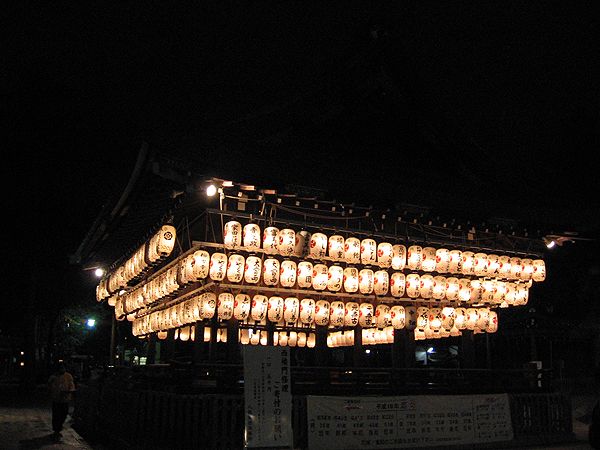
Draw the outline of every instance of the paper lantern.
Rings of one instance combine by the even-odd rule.
[[[487,329],[489,320],[489,316],[490,310],[486,308],[478,308],[477,313],[478,311],[478,318],[476,322],[476,327],[480,329],[480,330],[484,330]]]
[[[459,250],[451,250],[450,253],[450,260],[448,270],[449,274],[450,273],[456,274],[461,273],[462,257],[462,252]]]
[[[447,285],[446,278],[443,276],[438,275],[438,276],[433,277],[432,299],[433,298],[437,300],[441,300],[445,298],[446,286]]]
[[[290,331],[292,332],[289,332],[288,341],[288,346],[293,347],[297,346],[298,337],[298,333],[294,331]]]
[[[217,297],[214,293],[205,293],[201,295],[200,311],[201,319],[210,319],[214,317],[215,313]]]
[[[414,245],[408,248],[407,255],[407,265],[410,270],[420,270],[421,268],[422,256],[423,250],[422,246]]]
[[[537,259],[533,261],[533,270],[532,279],[537,282],[541,282],[545,280],[546,276],[546,272],[545,263],[542,259]]]
[[[310,242],[309,254],[311,257],[320,259],[326,256],[326,254],[328,243],[328,239],[326,235],[322,233],[318,232],[312,234]]]
[[[508,304],[507,305],[511,306],[515,305],[515,303],[517,296],[517,284],[513,282],[508,282],[505,284],[506,288],[506,292],[504,297],[504,301]]]
[[[283,256],[290,256],[294,253],[295,245],[295,232],[293,229],[285,228],[278,231],[277,241],[276,241],[278,253]]]
[[[466,329],[472,330],[476,327],[479,316],[478,310],[475,308],[467,308],[466,311],[466,318],[465,323]]]
[[[300,303],[298,298],[294,297],[287,297],[284,302],[284,315],[283,315],[285,323],[294,323],[298,320],[299,316]]]
[[[533,260],[529,258],[523,258],[521,261],[522,270],[519,278],[522,280],[526,281],[531,280],[533,275],[534,269]]]
[[[416,328],[422,331],[424,331],[427,326],[428,326],[429,310],[427,307],[419,306],[421,307],[417,307],[416,312]]]
[[[308,288],[312,287],[313,264],[307,261],[301,261],[297,266],[297,283],[300,288]]]
[[[182,287],[186,285],[191,282],[191,278],[190,280],[187,275],[191,273],[191,265],[192,267],[191,261],[193,255],[188,255],[179,261],[177,265],[177,284]]]
[[[328,253],[329,257],[336,259],[340,259],[344,258],[345,250],[345,240],[343,236],[339,235],[331,235],[328,240]]]
[[[403,270],[406,265],[406,260],[407,250],[405,246],[397,244],[392,246],[392,260],[391,265],[392,269],[397,270]]]
[[[284,302],[283,298],[278,296],[273,296],[269,298],[267,316],[269,321],[277,323],[281,320],[283,316]]]
[[[377,261],[380,267],[386,268],[391,267],[392,263],[393,255],[393,247],[391,243],[383,242],[378,244],[377,249]]]
[[[245,321],[249,317],[251,304],[251,300],[249,295],[240,293],[235,296],[234,300],[234,304],[233,315],[235,319],[241,321]]]
[[[409,306],[404,307],[405,315],[405,328],[410,331],[410,330],[414,330],[416,328],[417,320],[417,307],[411,305]]]
[[[252,223],[248,223],[243,227],[242,238],[243,245],[246,249],[246,250],[251,252],[259,250],[261,246],[261,233],[259,225]]]
[[[373,289],[375,294],[382,296],[387,295],[389,288],[389,273],[385,270],[379,270],[374,273],[373,284]]]
[[[425,332],[424,330],[420,330],[415,328],[414,331],[414,340],[416,341],[421,340],[425,340],[426,338]]]
[[[406,280],[404,274],[400,272],[394,272],[391,277],[390,282],[390,291],[392,296],[396,297],[400,297],[404,296],[405,292],[405,284]]]
[[[264,260],[263,267],[263,281],[265,285],[269,286],[273,286],[277,285],[279,281],[280,265],[279,261],[274,258],[268,258]]]
[[[318,300],[315,305],[315,325],[326,326],[329,322],[330,309],[331,307],[330,303],[324,300]],[[343,309],[343,302],[342,307]],[[343,318],[343,313],[342,316]]]
[[[268,303],[268,299],[266,296],[259,294],[253,296],[251,305],[251,309],[250,316],[252,320],[257,321],[261,321],[265,319],[267,315]]]
[[[263,242],[262,246],[263,246],[264,253],[269,254],[277,254],[278,252],[277,246],[278,240],[279,229],[277,227],[269,226],[264,229],[263,234]]]
[[[325,290],[327,286],[328,278],[328,267],[323,264],[316,264],[313,266],[312,283],[313,289],[318,290]]]
[[[244,279],[246,283],[253,284],[257,284],[260,280],[262,269],[262,262],[260,257],[254,256],[248,256],[245,261],[244,274]]]
[[[234,302],[234,298],[233,294],[224,292],[219,294],[217,302],[217,311],[218,319],[223,321],[231,319],[233,314]]]
[[[333,327],[338,327],[344,325],[345,313],[346,308],[343,302],[339,301],[331,302],[329,310],[329,324]],[[319,313],[317,311],[317,318]],[[317,301],[317,306],[319,303]]]
[[[406,293],[409,297],[414,298],[419,297],[420,293],[420,275],[413,273],[406,275],[406,283],[405,281],[406,289]]]
[[[448,273],[450,268],[450,251],[445,248],[440,248],[436,250],[435,257],[435,270],[439,273]]]
[[[300,347],[305,347],[307,343],[307,337],[306,333],[302,332],[298,332],[297,336],[297,346]]]
[[[494,290],[492,300],[494,303],[499,304],[503,302],[504,300],[505,295],[507,291],[506,282],[498,280],[497,279],[494,283]]]
[[[459,280],[458,291],[458,300],[461,302],[467,302],[470,300],[471,296],[471,280],[467,278],[460,278]]]
[[[260,331],[252,330],[251,329],[250,340],[250,344],[253,345],[259,345],[261,336],[260,335]]]
[[[307,339],[307,347],[310,348],[314,348],[316,344],[316,337],[315,333],[309,333]]]
[[[161,340],[165,340],[166,339],[168,335],[167,331],[159,331],[157,334],[157,338]]]
[[[280,332],[278,336],[278,344],[281,346],[287,346],[288,342],[288,339],[287,332]]]
[[[528,287],[524,284],[518,283],[516,285],[516,291],[515,300],[514,302],[515,306],[521,306],[527,304],[528,300],[528,295],[529,291]]]
[[[303,257],[307,255],[309,251],[309,246],[311,238],[311,233],[305,230],[302,230],[296,233],[294,250],[293,255],[299,257]]]
[[[394,329],[402,329],[406,326],[406,322],[405,307],[398,305],[394,305],[396,306],[392,306],[390,310],[391,324]]]
[[[445,307],[441,309],[441,325],[444,329],[449,331],[454,327],[455,323],[456,314],[455,313],[455,309],[451,307]]]
[[[360,251],[361,244],[359,239],[352,237],[345,239],[344,248],[344,258],[347,263],[353,264],[360,263],[360,259],[361,249]]]
[[[242,241],[242,225],[237,221],[232,221],[225,222],[223,233],[223,240],[225,248],[233,248],[241,245]]]
[[[157,254],[161,257],[165,257],[170,255],[175,245],[176,231],[175,227],[171,225],[163,225],[157,234],[158,234],[158,240],[156,246],[156,250]]]
[[[383,328],[388,327],[391,323],[391,309],[389,305],[383,304],[378,304],[375,310],[375,314],[376,326],[379,328]]]
[[[522,270],[522,263],[521,258],[517,257],[511,257],[510,260],[511,268],[509,277],[514,280],[516,280],[520,279]]]
[[[479,252],[474,254],[473,259],[473,273],[478,276],[486,276],[488,268],[488,258],[487,254]]]
[[[473,275],[474,273],[474,253],[470,251],[463,251],[462,253],[461,272],[464,275]]]
[[[374,306],[370,303],[361,303],[359,306],[359,325],[363,327],[370,327],[374,325],[375,318],[374,315]],[[347,307],[348,309],[348,304]]]
[[[468,314],[466,309],[462,307],[459,307],[454,309],[455,318],[454,321],[454,325],[458,330],[462,330],[466,328]]]
[[[493,333],[497,332],[498,328],[498,317],[496,312],[494,311],[490,311],[487,326],[484,330],[488,333]]]
[[[296,282],[297,272],[297,264],[293,261],[289,260],[285,260],[281,263],[280,274],[280,279],[279,281],[282,287],[286,287],[290,288],[295,286]]]
[[[360,307],[358,303],[354,302],[346,302],[345,307],[344,326],[355,326],[358,324],[360,313]]]
[[[358,291],[359,285],[359,272],[357,268],[353,267],[346,267],[343,272],[343,280],[344,291],[348,293],[353,293]]]
[[[493,277],[497,276],[497,272],[499,268],[499,256],[495,254],[488,254],[487,257],[488,264],[487,267],[487,271],[486,275],[489,277]]]
[[[205,327],[204,330],[203,341],[206,342],[210,342],[211,340],[211,328],[207,327]]]
[[[478,279],[473,279],[471,280],[470,281],[470,294],[469,303],[474,304],[476,304],[480,302],[482,298],[482,284],[480,280]]]
[[[360,249],[361,249],[360,255],[361,263],[368,265],[373,264],[377,262],[377,244],[375,240],[368,238],[366,238],[361,241],[361,245]]]
[[[422,252],[421,269],[426,272],[433,272],[436,268],[436,249],[432,247],[423,247]]]
[[[485,303],[491,303],[494,301],[495,283],[493,280],[485,279],[481,281],[481,301]]]
[[[361,269],[359,273],[359,290],[361,294],[370,294],[373,292],[374,284],[374,272],[370,269]]]
[[[225,278],[227,267],[228,257],[223,253],[217,252],[212,254],[209,267],[209,272],[210,278],[214,281],[221,281]]]
[[[428,310],[428,324],[430,329],[435,332],[440,330],[442,326],[442,308],[432,308]]]
[[[191,273],[186,276],[191,281],[198,281],[204,279],[209,275],[210,263],[210,256],[208,252],[204,250],[198,250],[193,253],[191,265]]]
[[[499,256],[497,273],[499,277],[503,278],[508,279],[510,278],[511,268],[510,257],[506,255],[501,255],[503,256]]]
[[[238,254],[231,254],[228,259],[227,272],[227,280],[236,283],[242,281],[244,275],[245,259],[242,255]]]
[[[299,315],[300,321],[304,324],[312,324],[315,320],[315,312],[316,304],[314,300],[310,298],[305,298],[300,301],[299,311]]]
[[[328,275],[327,288],[329,291],[336,292],[340,291],[342,287],[344,270],[341,266],[333,265],[328,268]]]
[[[375,330],[373,329],[363,329],[362,332],[362,341],[363,345],[372,345],[376,344],[375,334]]]

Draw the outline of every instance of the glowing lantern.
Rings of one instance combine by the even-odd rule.
[[[460,278],[459,280],[458,291],[458,300],[461,302],[467,302],[470,300],[471,296],[471,280],[467,278]]]
[[[299,299],[295,297],[287,297],[284,302],[284,321],[287,323],[294,323],[298,320],[300,305]]]
[[[305,261],[301,261],[297,266],[297,283],[300,288],[311,288],[312,284],[313,264],[309,262]]]
[[[498,317],[496,312],[494,311],[490,311],[489,314],[489,318],[486,329],[484,330],[488,333],[495,333],[498,329]]]
[[[428,310],[428,324],[430,329],[435,332],[440,330],[442,326],[442,308],[432,308]]]
[[[511,268],[510,257],[506,255],[503,255],[499,257],[498,262],[498,267],[497,272],[499,277],[506,278],[506,279],[510,278]]]
[[[408,268],[412,270],[420,270],[421,268],[422,256],[423,250],[422,246],[414,245],[408,248],[407,256],[407,260]]]
[[[200,314],[203,319],[209,319],[213,318],[215,314],[216,302],[217,298],[214,293],[205,293],[201,295]]]
[[[314,348],[316,343],[316,337],[315,333],[309,333],[308,337],[307,338],[307,347],[310,348]]]
[[[374,306],[370,303],[361,303],[359,307],[359,325],[363,327],[369,327],[373,326],[374,322]]]
[[[406,325],[406,321],[405,308],[399,305],[391,306],[390,312],[391,320],[391,324],[394,329],[403,329]]]
[[[165,257],[171,254],[175,244],[176,230],[174,226],[170,225],[163,225],[157,234],[158,236],[158,240],[156,244],[156,251],[159,257]]]
[[[409,297],[413,298],[417,298],[420,294],[420,275],[412,273],[406,276],[406,293]]]
[[[388,327],[391,323],[391,310],[389,306],[384,304],[380,304],[376,306],[375,312],[376,326],[379,328],[383,328]]]
[[[329,312],[329,322],[331,326],[335,327],[344,326],[345,310],[345,306],[343,302],[339,301],[331,302]],[[317,318],[319,313],[317,311]]]
[[[193,253],[193,259],[191,265],[191,273],[187,276],[190,281],[197,281],[205,278],[209,275],[210,261],[210,256],[208,252],[203,250],[198,250]]]
[[[514,302],[515,306],[519,306],[527,304],[528,300],[528,294],[529,290],[526,284],[517,283],[516,286],[516,291],[515,300]]]
[[[158,339],[162,340],[166,339],[168,335],[167,331],[159,331],[157,334]]]
[[[280,332],[278,335],[278,345],[283,346],[287,346],[288,342],[288,337],[286,332]]]
[[[391,243],[383,242],[377,245],[377,262],[379,263],[380,267],[387,268],[392,265],[393,253],[393,247]]]
[[[313,267],[312,281],[312,285],[315,290],[322,290],[326,289],[328,280],[328,267],[323,264],[315,264]]]
[[[394,342],[394,334],[395,332],[393,327],[391,326],[387,326],[383,331],[385,332],[386,338],[386,342],[384,343],[390,343],[390,344]]]
[[[292,332],[289,332],[288,342],[288,346],[293,347],[297,346],[298,340],[298,333],[294,331],[290,331]]]
[[[442,328],[447,329],[445,330],[450,330],[454,327],[455,323],[456,314],[455,313],[455,309],[451,307],[444,307],[441,311],[441,318],[442,322],[441,324]]]
[[[281,229],[278,233],[276,244],[277,244],[277,249],[280,255],[286,256],[290,256],[294,253],[295,243],[295,232],[293,229],[285,228],[286,229]]]
[[[406,258],[407,250],[405,246],[397,244],[392,246],[392,258],[391,267],[395,270],[403,270],[406,264]]]
[[[430,272],[434,271],[436,268],[436,249],[432,247],[424,247],[422,250],[421,268],[423,271]]]
[[[406,279],[404,274],[400,272],[394,272],[391,277],[390,283],[390,287],[391,295],[395,297],[400,297],[404,296],[405,292],[405,283]]]
[[[262,268],[262,262],[260,257],[254,256],[248,256],[245,261],[244,274],[244,279],[246,283],[253,284],[257,284],[260,280]]]
[[[245,294],[237,294],[234,299],[234,307],[233,314],[234,318],[240,321],[245,321],[249,316],[250,312],[251,300],[249,295]]]
[[[268,305],[268,309],[267,316],[269,321],[277,323],[282,319],[283,315],[284,301],[282,297],[277,296],[273,296],[269,298]]]
[[[540,259],[538,259],[533,261],[533,270],[532,279],[537,282],[540,282],[545,280],[546,276],[546,270],[544,261]]]
[[[374,293],[377,295],[387,295],[389,288],[389,275],[387,271],[383,270],[379,270],[374,273],[373,284]]]
[[[492,299],[493,302],[499,304],[503,302],[504,300],[505,295],[507,291],[506,282],[497,280],[494,284],[494,291]]]
[[[261,245],[261,233],[259,225],[252,223],[248,223],[243,227],[242,238],[243,245],[247,251],[255,251],[260,249]]]
[[[318,232],[319,233],[313,233],[311,236],[309,252],[309,255],[314,258],[322,258],[326,256],[326,254],[328,243],[328,239],[326,235]]]
[[[298,332],[297,337],[297,343],[298,347],[305,347],[307,343],[307,337],[306,333],[302,332]]]
[[[368,238],[361,240],[361,245],[360,249],[361,251],[360,255],[361,263],[368,265],[376,263],[377,259],[377,244],[375,240]]]
[[[354,237],[350,237],[345,240],[344,247],[344,258],[347,263],[355,264],[360,262],[360,240]]]
[[[466,311],[466,318],[465,323],[466,329],[472,330],[476,327],[479,316],[478,310],[475,308],[467,308]]]
[[[474,304],[476,304],[480,302],[482,298],[482,284],[480,280],[478,279],[473,279],[471,280],[470,281],[470,296],[469,303]]]
[[[462,253],[461,272],[464,275],[473,275],[474,273],[474,253],[470,251],[463,251]]]
[[[360,307],[358,303],[354,302],[347,302],[345,305],[344,326],[355,326],[358,324],[360,312]],[[333,301],[332,306],[334,302]]]
[[[429,309],[426,307],[420,306],[422,307],[417,307],[416,326],[416,328],[422,331],[424,331],[428,324],[429,313]]]
[[[278,284],[279,280],[280,264],[278,260],[274,258],[268,258],[264,260],[263,267],[263,281],[265,285],[269,286],[273,286]]]
[[[419,294],[422,298],[427,299],[431,298],[433,294],[433,287],[434,281],[433,276],[429,274],[424,275],[420,276],[419,283]]]
[[[227,277],[228,281],[236,283],[241,281],[244,275],[245,259],[242,255],[238,254],[230,254],[227,267]]]
[[[280,275],[280,279],[279,281],[282,287],[292,287],[296,284],[297,270],[297,265],[294,261],[288,260],[284,260],[281,264]]]
[[[329,323],[330,307],[331,307],[330,303],[324,300],[317,300],[315,307],[315,325],[325,326]],[[343,302],[342,305],[343,308]]]
[[[461,307],[454,309],[455,318],[454,322],[454,326],[459,330],[462,330],[466,328],[466,323],[468,315],[466,309],[462,307]]]
[[[487,303],[492,303],[493,301],[494,293],[496,288],[495,284],[496,283],[492,280],[485,279],[481,281],[481,298],[482,302]]]
[[[210,262],[209,271],[210,278],[214,281],[222,281],[225,277],[227,268],[227,264],[228,260],[226,254],[217,252],[212,254]]]
[[[266,296],[259,294],[253,296],[250,316],[252,320],[257,321],[261,321],[265,319],[267,314],[268,304],[268,299]]]
[[[344,270],[341,266],[333,265],[328,268],[328,274],[327,289],[333,292],[337,292],[341,290],[343,282]]]
[[[361,269],[359,273],[359,290],[361,294],[370,294],[373,292],[374,278],[374,272],[370,269]]]
[[[488,256],[487,254],[488,263],[487,272],[487,276],[494,277],[496,276],[499,268],[499,256],[495,254],[489,254]]]
[[[480,308],[477,310],[478,314],[478,318],[476,322],[476,327],[480,329],[480,330],[484,330],[487,328],[489,320],[489,316],[490,310],[486,308]]]
[[[336,259],[340,259],[344,258],[345,240],[343,236],[339,235],[331,235],[328,240],[328,253],[329,257]]]
[[[353,293],[358,291],[359,283],[359,272],[357,268],[353,267],[346,267],[343,272],[343,281],[344,291],[348,293]]]
[[[408,330],[413,330],[416,328],[417,320],[417,308],[414,306],[406,306],[405,308],[404,306],[405,316],[405,328]]]
[[[425,332],[424,330],[414,329],[414,337],[415,341],[420,340],[425,340],[426,338]]]
[[[314,300],[310,298],[305,298],[301,300],[299,310],[300,317],[300,321],[304,324],[308,324],[309,325],[313,323],[315,319],[315,311],[316,305]]]
[[[450,264],[450,251],[445,248],[441,248],[436,250],[435,259],[436,263],[435,264],[435,270],[439,273],[445,273],[449,272]]]
[[[433,279],[432,297],[437,300],[441,300],[445,298],[446,286],[447,282],[445,276],[435,276]]]
[[[311,235],[307,230],[302,230],[297,233],[295,238],[294,255],[298,257],[303,257],[308,254],[309,244],[311,239]]]
[[[204,342],[210,342],[211,338],[211,328],[207,327],[205,327],[204,330],[204,334],[203,338]]]
[[[228,320],[232,318],[233,312],[234,298],[233,294],[229,293],[220,293],[218,297],[217,306],[217,314],[219,320]]]
[[[233,248],[237,246],[241,246],[242,240],[242,226],[240,222],[234,221],[229,221],[224,225],[223,236],[223,240],[225,248]]]
[[[533,275],[534,269],[533,260],[529,258],[523,258],[521,261],[522,269],[520,277],[520,279],[526,281],[531,280]]]
[[[506,285],[506,292],[504,298],[504,300],[507,304],[511,306],[515,305],[515,303],[517,296],[517,284],[513,282],[507,282]]]
[[[488,258],[487,254],[483,253],[475,253],[473,259],[473,273],[478,276],[484,276],[487,274],[488,266]]]
[[[451,250],[450,253],[450,260],[448,270],[449,274],[450,273],[456,274],[461,273],[462,259],[462,252],[459,250]]]
[[[277,254],[278,252],[277,248],[279,229],[276,227],[271,226],[265,228],[263,232],[263,249],[266,254]]]
[[[510,260],[511,267],[510,274],[510,278],[516,280],[520,278],[521,277],[522,267],[522,262],[520,258],[518,257],[511,257]]]

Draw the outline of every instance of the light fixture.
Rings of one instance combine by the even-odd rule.
[[[88,328],[93,328],[95,325],[95,319],[91,318],[89,319],[87,319],[86,324]]]
[[[556,246],[556,241],[547,237],[544,237],[543,240],[547,248],[551,249],[552,248]]]
[[[100,268],[96,268],[94,273],[96,277],[98,277],[99,278],[103,276],[105,272],[104,269]]]
[[[206,195],[210,197],[214,196],[217,192],[217,188],[214,184],[210,184],[206,189]]]

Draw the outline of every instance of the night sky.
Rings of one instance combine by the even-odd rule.
[[[314,185],[348,177],[353,189],[385,189],[409,172],[447,182],[447,192],[469,192],[489,203],[522,208],[531,205],[560,209],[564,229],[586,217],[585,232],[598,232],[598,172],[600,75],[597,15],[582,2],[507,2],[468,5],[449,2],[323,2],[315,3],[279,1],[244,4],[203,2],[192,9],[163,4],[44,4],[21,11],[24,24],[10,33],[9,62],[2,71],[8,108],[9,162],[4,164],[8,231],[13,237],[6,262],[36,262],[38,267],[55,267],[51,279],[60,278],[67,256],[76,249],[105,201],[124,188],[143,140],[168,150],[169,143],[192,139],[209,154],[217,148],[236,161],[260,158],[279,172],[297,168],[293,176]],[[421,185],[404,188],[402,202],[428,202]],[[455,199],[468,205],[468,196]]]

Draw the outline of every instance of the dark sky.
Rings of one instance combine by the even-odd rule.
[[[159,3],[144,5],[126,2],[28,5],[10,38],[9,63],[3,70],[10,115],[8,131],[15,134],[11,163],[5,166],[10,214],[22,227],[24,238],[15,248],[42,249],[43,255],[65,255],[75,250],[106,198],[124,187],[142,140],[164,143],[190,137],[211,151],[225,149],[233,160],[251,156],[275,163],[289,153],[289,167],[306,167],[306,161],[317,156],[326,162],[310,168],[306,180],[327,180],[333,163],[339,173],[349,173],[369,190],[413,169],[420,177],[433,176],[446,184],[446,193],[469,191],[491,203],[559,206],[567,224],[570,213],[597,217],[600,74],[598,56],[598,15],[583,2],[512,2],[460,4],[451,2],[323,2],[316,3],[279,1],[248,4],[201,2],[190,9]],[[418,185],[405,188],[403,201],[419,203],[423,189]]]

